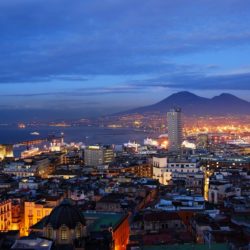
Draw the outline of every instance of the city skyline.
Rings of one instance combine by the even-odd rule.
[[[7,250],[98,250],[243,250],[250,249],[250,43],[250,0],[74,0],[0,0],[0,168],[0,250]]]
[[[175,1],[151,0],[146,3],[139,0],[134,1],[118,1],[106,0],[101,3],[94,1],[35,1],[25,0],[21,2],[16,0],[10,1],[3,0],[0,4],[2,11],[0,22],[1,31],[0,51],[1,55],[0,80],[0,111],[4,116],[11,111],[22,110],[29,112],[55,114],[64,113],[67,117],[80,110],[82,115],[98,115],[116,112],[155,103],[176,92],[186,90],[205,97],[211,97],[224,92],[231,93],[250,102],[250,64],[248,54],[250,47],[248,43],[250,18],[248,12],[250,5],[247,1],[223,0],[218,2],[210,1],[199,2],[191,0],[188,5],[182,0]]]

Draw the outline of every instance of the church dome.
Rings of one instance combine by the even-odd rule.
[[[66,226],[70,229],[75,229],[77,225],[82,224],[80,225],[85,225],[85,219],[83,215],[76,206],[71,203],[68,199],[64,199],[60,205],[54,208],[50,214],[47,218],[45,222],[45,227],[50,226],[54,229],[58,229],[62,226]]]

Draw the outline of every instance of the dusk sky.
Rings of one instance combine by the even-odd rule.
[[[92,112],[96,114],[114,112],[157,102],[175,92],[186,90],[202,96],[209,97],[225,92],[232,93],[250,102],[250,0],[98,0],[0,0],[0,56],[0,110],[18,109],[82,110],[84,115]]]

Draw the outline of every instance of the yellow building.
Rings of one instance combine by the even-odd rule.
[[[6,231],[11,230],[12,219],[11,206],[11,200],[0,201],[0,231],[2,232]]]
[[[11,145],[0,145],[0,161],[5,159],[7,157],[12,157],[14,156],[13,151],[13,146]]]
[[[21,236],[27,236],[29,233],[29,229],[30,227],[38,222],[46,216],[48,216],[51,212],[55,206],[56,206],[60,203],[61,199],[61,197],[57,197],[53,199],[49,199],[45,201],[30,201],[24,202],[24,226],[23,230],[20,231]]]

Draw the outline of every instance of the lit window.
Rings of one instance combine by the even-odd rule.
[[[81,228],[79,225],[76,229],[76,237],[77,239],[81,237]]]
[[[67,240],[68,238],[67,230],[64,226],[61,230],[61,240]]]

